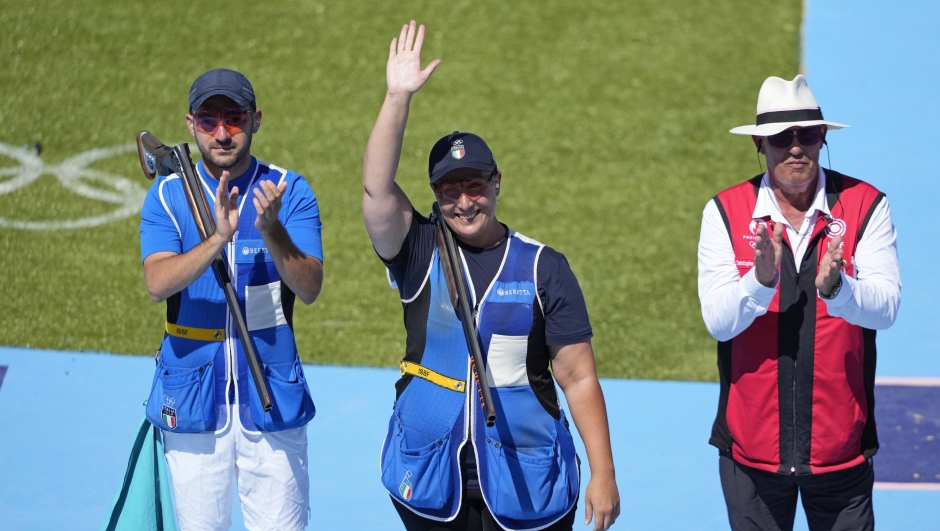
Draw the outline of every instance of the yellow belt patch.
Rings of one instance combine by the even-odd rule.
[[[410,374],[428,381],[442,387],[458,392],[464,392],[466,384],[465,381],[454,379],[443,375],[417,364],[410,362],[402,361],[400,364],[400,371],[402,375]]]
[[[164,328],[168,334],[175,337],[190,339],[201,341],[225,341],[225,329],[208,329],[192,327],[187,327],[167,322]]]

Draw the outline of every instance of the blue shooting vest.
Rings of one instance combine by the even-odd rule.
[[[226,264],[251,338],[261,361],[274,406],[270,412],[264,412],[249,371],[246,357],[221,289],[211,267],[192,284],[167,300],[168,329],[188,328],[225,331],[216,335],[222,340],[202,340],[167,334],[163,341],[146,413],[151,423],[164,430],[185,433],[220,431],[228,425],[229,405],[234,405],[244,428],[253,431],[279,431],[302,426],[314,417],[315,409],[303,372],[290,323],[294,295],[282,281],[262,237],[254,225],[257,214],[251,200],[262,181],[268,180],[276,185],[287,176],[287,170],[253,160],[247,173],[249,183],[240,193],[240,211],[238,231],[225,250]],[[160,196],[179,229],[184,252],[198,245],[201,240],[185,199],[180,178],[175,175],[162,178]],[[215,196],[207,186],[201,161],[197,167],[211,211]]]
[[[469,355],[461,324],[453,309],[437,249],[433,253],[427,278],[415,298],[402,302],[428,304],[425,347],[420,359],[408,360],[448,378],[468,380],[464,393],[406,374],[399,383],[400,392],[391,417],[381,455],[382,483],[396,500],[423,517],[441,521],[453,520],[462,504],[462,467],[457,456],[469,438],[473,437],[481,491],[488,508],[502,527],[512,530],[541,529],[563,518],[574,506],[579,492],[579,472],[574,444],[565,415],[560,406],[555,410],[557,417],[542,405],[531,387],[526,362],[528,355],[548,356],[541,327],[534,327],[534,312],[542,310],[536,288],[536,267],[542,244],[511,231],[502,266],[484,295],[478,296],[469,282],[477,317],[478,334],[497,417],[495,426],[488,429],[470,369]]]

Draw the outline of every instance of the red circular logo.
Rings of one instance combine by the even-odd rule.
[[[833,218],[828,224],[826,228],[827,236],[832,237],[839,235],[844,235],[846,231],[846,225],[844,221],[837,218]]]
[[[749,225],[749,229],[752,234],[756,234],[758,226],[765,220],[759,219],[753,219],[750,223]]]

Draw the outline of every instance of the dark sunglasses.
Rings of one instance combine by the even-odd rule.
[[[463,181],[452,183],[444,183],[433,185],[433,189],[440,197],[442,201],[456,203],[462,195],[466,195],[471,201],[476,201],[489,190],[490,186],[493,180],[479,178],[468,181]]]
[[[822,126],[814,126],[812,127],[807,127],[794,130],[786,130],[780,133],[766,137],[770,145],[775,148],[788,148],[792,143],[794,136],[800,145],[805,146],[815,146],[823,139],[824,133]]]
[[[203,110],[194,112],[193,117],[199,131],[206,134],[213,134],[221,124],[231,134],[235,134],[244,132],[242,126],[247,123],[250,111],[243,109],[231,110],[213,111]]]

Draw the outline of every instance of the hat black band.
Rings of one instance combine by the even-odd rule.
[[[775,111],[758,114],[756,118],[756,126],[772,123],[794,122],[816,120],[824,120],[820,107],[815,109],[806,109],[782,111]]]

